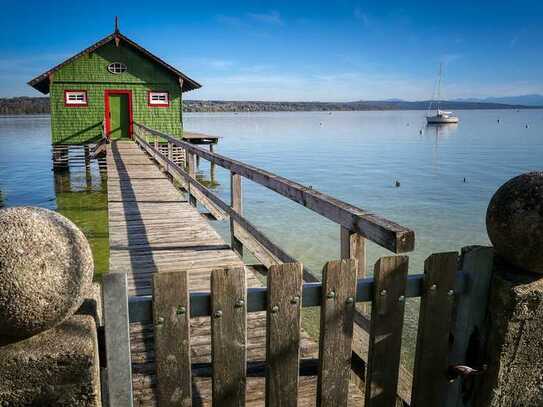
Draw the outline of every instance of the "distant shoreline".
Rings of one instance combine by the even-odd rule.
[[[183,100],[183,112],[298,112],[321,111],[379,111],[412,110],[427,110],[430,101],[365,101],[343,102],[279,102],[257,101],[223,101]],[[0,115],[49,114],[49,97],[15,97],[13,98],[0,98]],[[512,109],[534,109],[543,108],[543,106],[532,106],[482,102],[454,101],[444,101],[440,103],[441,109],[448,110]]]

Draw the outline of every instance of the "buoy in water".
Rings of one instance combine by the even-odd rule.
[[[464,176],[463,181],[465,184],[466,182],[466,178]]]
[[[423,130],[421,128],[419,131],[420,136],[421,135],[423,134]]]
[[[528,123],[527,125],[526,123],[525,128],[529,128]]]
[[[395,182],[395,186],[398,187],[400,187],[400,183],[397,179]]]

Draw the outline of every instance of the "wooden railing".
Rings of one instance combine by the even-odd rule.
[[[320,192],[314,189],[261,169],[203,149],[185,141],[180,140],[169,135],[147,127],[138,123],[134,123],[134,140],[141,145],[170,172],[187,185],[191,199],[198,199],[194,195],[195,189],[204,195],[212,204],[220,209],[230,216],[234,213],[242,214],[241,209],[236,210],[232,207],[241,204],[241,177],[246,178],[271,190],[317,213],[341,226],[343,251],[347,252],[348,235],[357,234],[395,253],[404,253],[414,250],[415,235],[413,231],[396,223],[376,215]],[[195,177],[196,168],[194,159],[195,155],[231,171],[233,181],[232,196],[233,206],[227,204],[198,182]],[[164,140],[170,145],[174,145],[185,149],[188,157],[188,171],[176,166],[169,158],[158,151],[159,140]],[[154,139],[154,147],[146,140],[145,134],[152,135]],[[203,205],[210,203],[203,200]]]

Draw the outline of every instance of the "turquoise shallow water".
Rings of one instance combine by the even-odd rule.
[[[541,169],[543,161],[543,110],[459,111],[461,121],[458,126],[425,127],[423,111],[367,112],[342,112],[206,114],[184,114],[185,129],[222,136],[217,149],[220,153],[290,178],[409,227],[416,232],[416,249],[410,256],[410,273],[422,272],[423,260],[433,252],[457,250],[466,245],[488,244],[484,222],[486,207],[495,190],[508,179],[523,172]],[[94,167],[90,179],[84,172],[72,171],[71,175],[54,178],[51,169],[49,116],[0,117],[0,188],[3,205],[33,205],[57,209],[80,225],[91,240],[99,273],[107,270],[107,217],[104,185]],[[277,243],[318,273],[326,261],[339,257],[339,227],[302,207],[244,179],[244,209],[247,217]],[[217,193],[229,200],[229,173],[217,168]],[[368,252],[368,269],[386,250],[370,245]],[[407,336],[414,339],[415,311],[407,314]],[[227,235],[227,224],[217,224],[222,234]],[[208,165],[201,163],[202,176],[207,176]],[[413,311],[417,302],[411,302],[409,306]],[[397,179],[401,187],[394,187]]]

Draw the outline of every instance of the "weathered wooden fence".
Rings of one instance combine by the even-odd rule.
[[[457,266],[457,252],[434,254],[426,260],[424,274],[408,275],[408,256],[383,257],[376,263],[373,278],[366,278],[365,239],[370,240],[395,253],[409,252],[415,247],[413,231],[307,187],[260,169],[202,149],[134,122],[134,140],[146,151],[187,191],[192,205],[203,204],[216,219],[230,218],[232,247],[241,255],[246,247],[266,266],[268,283],[266,288],[245,288],[244,269],[217,269],[212,272],[211,292],[188,292],[185,269],[174,273],[160,273],[154,276],[153,296],[128,298],[126,294],[126,276],[109,274],[104,277],[105,307],[106,337],[107,356],[110,399],[131,406],[130,353],[127,342],[129,322],[154,322],[156,337],[157,369],[160,405],[191,405],[191,376],[195,371],[190,360],[190,338],[189,317],[210,316],[212,323],[212,361],[208,369],[199,366],[197,375],[207,372],[213,377],[213,404],[219,406],[244,405],[246,372],[266,374],[266,401],[269,406],[296,405],[298,375],[312,369],[318,373],[318,405],[346,405],[348,383],[353,371],[365,385],[365,406],[393,406],[396,402],[414,406],[457,405],[463,392],[458,380],[451,381],[451,371],[460,376],[470,370],[462,368],[472,332],[479,326],[484,315],[476,307],[486,303],[490,267],[477,261],[477,250],[467,254],[469,267]],[[340,225],[340,255],[343,260],[329,262],[324,268],[322,282],[243,217],[242,177],[260,184]],[[414,375],[399,364],[405,298],[420,297],[421,303]],[[320,351],[318,360],[299,359],[300,307],[321,306]],[[246,313],[267,311],[267,356],[260,364],[246,364]],[[231,171],[231,201],[228,205],[197,180],[195,155]],[[186,168],[174,162],[172,156],[173,145],[185,150]],[[363,303],[371,303],[371,317],[360,311]],[[166,153],[160,151],[159,140],[168,142]]]
[[[484,320],[484,307],[476,305],[485,304],[491,266],[487,248],[477,248],[464,255],[459,269],[457,252],[435,254],[426,259],[424,274],[408,275],[408,256],[383,257],[375,263],[374,278],[356,279],[357,263],[355,259],[331,261],[324,266],[322,283],[303,283],[303,267],[299,262],[271,266],[267,276],[267,287],[246,289],[244,268],[228,268],[212,270],[211,292],[188,292],[187,270],[154,275],[153,295],[126,300],[126,275],[114,273],[105,276],[104,289],[114,296],[117,305],[105,303],[106,331],[110,328],[112,344],[106,344],[117,352],[108,353],[108,369],[113,369],[110,384],[122,393],[120,400],[131,400],[130,387],[120,386],[114,381],[121,380],[130,372],[130,361],[121,357],[128,344],[128,322],[153,322],[155,327],[155,342],[159,406],[191,405],[191,379],[194,373],[190,358],[190,318],[209,316],[212,322],[212,363],[208,366],[199,365],[196,374],[212,376],[214,406],[244,406],[246,374],[266,376],[266,400],[268,406],[296,406],[299,375],[318,374],[317,399],[320,406],[347,406],[348,386],[352,372],[361,370],[352,356],[352,345],[356,303],[371,303],[370,337],[367,363],[361,377],[365,385],[365,406],[396,406],[398,402],[408,404],[398,396],[400,353],[405,302],[407,298],[421,297],[418,332],[410,400],[410,406],[432,406],[461,405],[462,391],[458,377],[477,371],[465,367],[469,340]],[[246,360],[246,325],[247,313],[267,311],[266,339],[267,345],[266,360],[248,364]],[[300,359],[301,307],[321,307],[319,359]],[[123,320],[123,314],[127,319],[118,326],[114,322]]]

